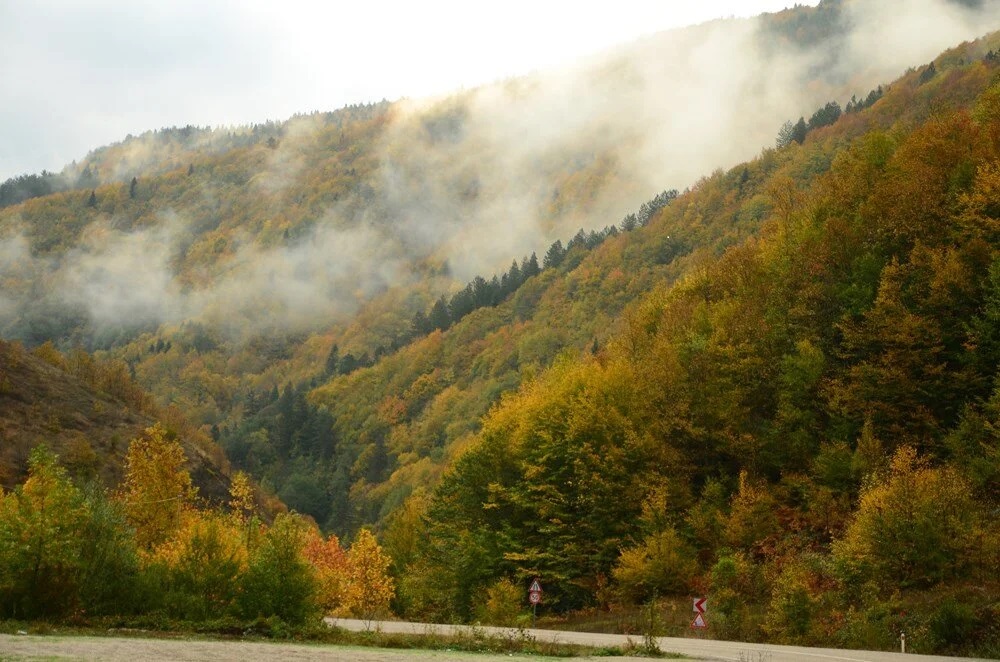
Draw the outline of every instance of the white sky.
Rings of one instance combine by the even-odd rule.
[[[485,2],[450,0],[362,0],[314,2],[303,0],[0,0],[0,179],[43,169],[56,170],[94,148],[146,130],[167,126],[240,124],[284,119],[297,112],[334,110],[346,104],[440,93],[556,65],[653,32],[729,16],[746,16],[782,10],[795,0],[606,1],[512,0]]]

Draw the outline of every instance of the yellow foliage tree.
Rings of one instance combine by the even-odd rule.
[[[933,467],[911,447],[903,446],[895,453],[888,477],[863,491],[858,509],[843,538],[834,543],[833,554],[836,571],[846,586],[856,588],[869,582],[886,587],[927,587],[952,577],[960,576],[980,559],[975,547],[984,530],[982,508],[974,499],[967,481],[952,467]]]
[[[671,526],[649,536],[641,544],[623,550],[612,572],[624,596],[635,602],[664,594],[684,594],[699,571],[694,553]]]
[[[482,622],[491,625],[503,627],[516,627],[523,612],[524,600],[524,589],[509,578],[503,577],[487,589],[484,602],[477,608],[477,615]]]
[[[132,441],[125,459],[125,474],[119,495],[124,504],[127,518],[136,531],[136,539],[140,549],[149,552],[166,541],[181,528],[183,514],[192,507],[197,492],[185,467],[186,459],[184,452],[177,440],[170,437],[163,427],[157,424]]]
[[[369,623],[378,617],[388,612],[389,604],[395,593],[394,581],[387,571],[392,560],[383,551],[371,531],[363,528],[347,553],[348,581],[346,589],[346,603],[351,613]]]
[[[256,501],[253,487],[248,475],[242,471],[237,471],[232,477],[229,490],[230,500],[228,504],[230,508],[231,518],[236,528],[242,532],[244,545],[249,551],[254,539],[254,533],[260,531],[260,522],[256,512]]]
[[[781,527],[776,514],[777,503],[774,497],[768,490],[766,484],[752,480],[744,469],[739,476],[739,488],[732,500],[731,512],[725,527],[725,536],[730,545],[738,549],[761,551],[773,543],[773,538],[781,534]]]

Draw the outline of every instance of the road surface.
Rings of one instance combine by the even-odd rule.
[[[295,644],[276,642],[255,642],[107,637],[11,635],[0,634],[0,661],[55,660],[73,660],[115,662],[240,662],[247,660],[266,662],[290,661],[363,662],[537,662],[550,658],[418,650],[393,650],[317,644]],[[778,646],[697,639],[658,638],[659,645],[664,651],[681,653],[697,659],[743,662],[953,662],[959,658],[892,653]],[[351,630],[379,629],[388,633],[470,633],[471,627],[386,621],[367,624],[359,620],[327,619],[329,623]],[[533,629],[524,632],[535,639],[594,646],[624,645],[630,640],[628,636]],[[521,632],[503,628],[480,627],[477,631],[505,636],[521,636]],[[607,662],[637,658],[601,658],[574,659]],[[641,643],[641,639],[631,637],[632,643]]]
[[[733,661],[738,662],[941,662],[974,659],[939,656],[787,646],[721,641],[706,639],[661,637],[657,640],[662,651],[683,654],[696,659]],[[445,634],[471,630],[470,626],[437,625],[405,622],[381,621],[368,624],[360,620],[348,619],[326,619],[329,624],[355,631],[377,628],[387,633],[424,633],[430,631]],[[534,629],[527,629],[527,634],[541,640],[592,646],[623,646],[630,640],[634,643],[642,643],[642,637],[619,635]],[[476,627],[481,631],[509,636],[516,631],[504,628]]]

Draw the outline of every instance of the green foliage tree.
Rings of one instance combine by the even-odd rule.
[[[123,505],[106,494],[103,490],[91,484],[84,493],[88,514],[83,524],[80,539],[80,554],[81,568],[79,584],[80,606],[85,613],[92,615],[123,615],[144,611],[155,599],[148,594],[148,585],[141,566],[138,546]]]
[[[28,477],[23,485],[0,498],[0,606],[5,616],[22,619],[61,616],[77,606],[83,562],[81,548],[89,514],[87,505],[81,493],[69,480],[63,468],[58,465],[56,456],[42,444],[32,450],[29,460]]]
[[[790,120],[786,120],[779,129],[775,142],[775,146],[779,149],[786,147],[793,142],[795,133],[795,124]],[[626,229],[624,225],[622,229]]]
[[[308,527],[301,518],[293,514],[280,514],[251,554],[247,570],[241,579],[236,605],[239,615],[248,619],[276,616],[289,623],[304,623],[319,613],[319,607],[315,599],[317,587],[313,569],[304,559],[303,553]]]

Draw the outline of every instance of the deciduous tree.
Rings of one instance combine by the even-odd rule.
[[[368,622],[387,613],[395,591],[394,581],[387,571],[392,560],[383,551],[371,531],[363,528],[347,553],[348,582],[346,594],[347,602],[352,613]]]
[[[197,491],[186,468],[186,458],[180,443],[161,426],[157,424],[132,441],[125,459],[125,475],[119,494],[130,524],[135,528],[137,541],[141,549],[148,552],[169,539],[181,526],[182,516],[193,504]]]

